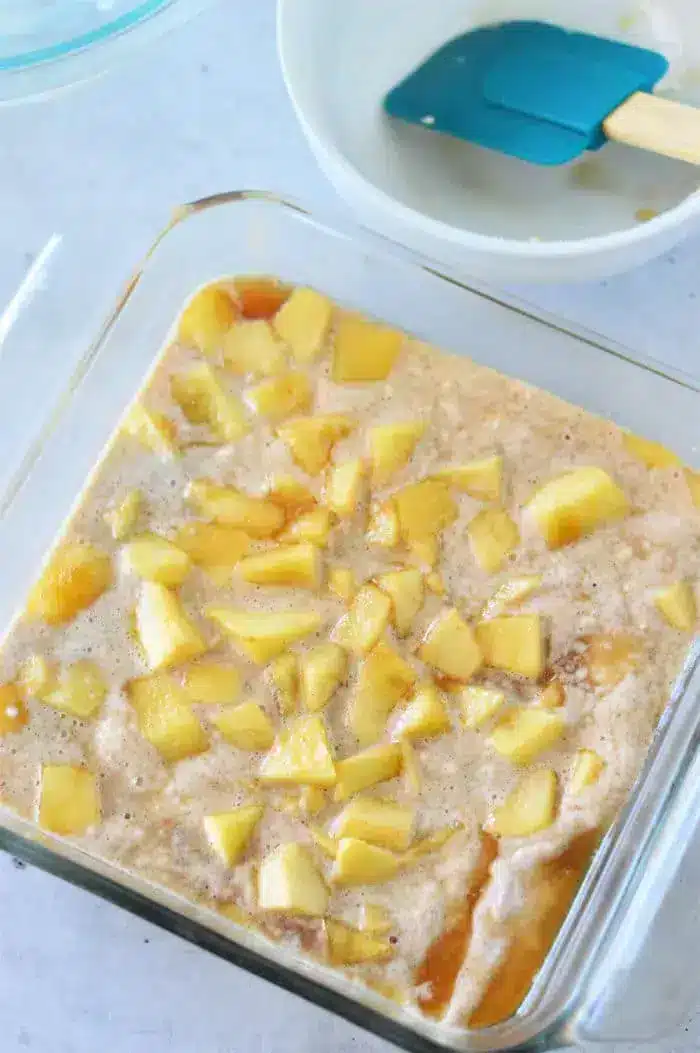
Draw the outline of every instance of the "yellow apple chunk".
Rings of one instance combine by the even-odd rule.
[[[203,479],[191,481],[185,495],[188,502],[200,514],[219,523],[238,528],[253,538],[270,538],[284,527],[285,515],[281,508],[269,500],[250,496],[231,486],[222,486]]]
[[[269,717],[263,708],[252,700],[238,704],[225,706],[217,713],[210,718],[226,742],[240,749],[252,751],[268,750],[273,744],[275,736],[273,726]]]
[[[50,625],[60,625],[71,621],[83,610],[89,607],[111,586],[113,578],[111,560],[108,554],[91,544],[75,542],[64,542],[52,554],[39,579],[32,588],[27,603],[26,612],[29,620],[42,621]]]
[[[111,531],[113,538],[118,541],[125,541],[135,528],[143,508],[144,500],[142,492],[136,488],[127,492],[122,499],[106,512],[104,518]]]
[[[17,685],[13,683],[0,684],[0,737],[20,731],[28,722],[27,708]]]
[[[399,852],[407,849],[412,839],[415,820],[415,813],[414,809],[381,798],[356,798],[347,805],[333,823],[331,833],[338,840],[345,838],[354,838]]]
[[[321,624],[321,615],[312,611],[267,611],[249,610],[224,606],[213,606],[206,608],[205,615],[219,625],[256,664],[263,664],[285,651],[294,643],[317,631]]]
[[[395,744],[373,746],[336,763],[337,782],[334,793],[334,799],[339,802],[343,802],[355,794],[379,783],[397,777],[401,771],[402,763],[401,748]]]
[[[333,465],[329,469],[327,482],[325,490],[325,503],[335,515],[341,518],[349,517],[356,511],[362,495],[362,487],[365,470],[364,463],[359,458]]]
[[[446,483],[433,479],[426,479],[419,482],[410,484],[397,491],[393,496],[393,500],[399,520],[400,535],[405,543],[420,542],[433,538],[457,518],[458,510]]]
[[[259,319],[239,322],[227,333],[223,342],[223,356],[226,367],[238,375],[249,375],[254,378],[273,376],[283,372],[287,366],[283,345],[267,321]]]
[[[98,666],[94,662],[85,659],[77,661],[64,670],[57,685],[42,696],[42,702],[80,719],[89,719],[98,713],[108,692],[108,688]]]
[[[655,605],[666,622],[673,628],[688,632],[694,630],[697,623],[697,605],[694,591],[691,585],[686,581],[679,581],[670,586],[658,590],[654,598]]]
[[[264,858],[260,866],[258,882],[258,905],[260,910],[273,911],[295,916],[321,917],[326,913],[329,895],[328,889],[307,848],[297,842],[291,842],[280,846]]]
[[[451,678],[468,681],[480,667],[482,663],[482,653],[473,630],[461,617],[456,609],[452,608],[444,612],[429,628],[419,651],[419,657],[429,665]]]
[[[330,963],[334,965],[351,965],[363,963],[385,961],[393,956],[393,947],[389,941],[351,927],[336,921],[326,920],[324,926]]]
[[[351,602],[355,595],[357,590],[357,584],[354,573],[348,568],[342,567],[329,567],[327,575],[327,583],[329,591],[347,604]]]
[[[251,542],[249,537],[243,530],[217,523],[188,522],[175,533],[174,542],[179,549],[185,552],[193,563],[208,572],[230,571],[250,549]]]
[[[156,582],[168,586],[176,586],[181,584],[189,573],[192,563],[190,556],[171,541],[153,534],[146,534],[134,539],[124,546],[122,553],[124,567],[127,571],[144,580]]]
[[[299,668],[297,656],[290,652],[279,655],[267,669],[267,678],[272,688],[281,715],[285,716],[295,713],[298,707],[299,681]]]
[[[578,795],[598,780],[605,766],[603,759],[594,750],[582,749],[577,752],[572,769],[569,784],[569,789],[572,794]]]
[[[317,712],[325,707],[345,677],[347,666],[347,655],[343,648],[333,643],[325,643],[312,648],[301,656],[299,665],[301,696],[305,709],[312,712]]]
[[[474,730],[479,729],[489,722],[504,705],[506,700],[503,692],[492,688],[468,686],[460,694],[460,700],[462,708],[462,721],[465,728]]]
[[[324,832],[321,828],[314,826],[309,826],[309,832],[314,842],[324,855],[329,859],[334,860],[337,852],[337,841],[329,835]]]
[[[505,510],[496,508],[492,509],[483,509],[468,523],[467,532],[472,552],[482,570],[490,574],[500,569],[507,558],[518,546],[520,539],[518,528]]]
[[[566,729],[565,716],[563,710],[551,710],[522,707],[514,707],[497,725],[490,736],[490,743],[496,751],[516,764],[526,765],[551,748],[560,740]]]
[[[335,632],[335,640],[353,653],[359,655],[366,654],[377,642],[389,623],[391,611],[391,599],[374,585],[367,584],[362,586],[356,595],[348,612],[337,626]]]
[[[451,730],[450,716],[436,686],[430,682],[425,682],[419,687],[398,716],[392,732],[392,738],[396,740],[404,737],[413,740],[421,740],[437,737]]]
[[[236,396],[227,391],[220,377],[211,367],[203,362],[171,377],[170,388],[172,397],[189,423],[196,425],[207,425],[215,436],[223,442],[234,442],[246,434],[250,429],[243,405]]]
[[[283,475],[274,478],[271,482],[266,497],[284,510],[286,519],[288,523],[302,515],[311,512],[316,508],[317,502],[316,498],[306,485],[290,475]]]
[[[264,381],[247,392],[247,400],[258,415],[272,422],[279,421],[293,414],[302,414],[308,412],[312,406],[313,393],[309,379],[302,373],[290,371]]]
[[[354,315],[344,314],[337,320],[333,349],[331,376],[336,383],[359,383],[383,380],[388,377],[399,355],[403,342],[403,335],[397,331]]]
[[[551,682],[544,686],[536,699],[534,704],[540,708],[549,709],[558,709],[564,706],[566,702],[566,691],[561,681],[554,678]]]
[[[602,691],[610,690],[637,669],[643,657],[643,646],[640,638],[625,632],[591,634],[585,638],[586,649],[584,653],[584,658],[592,687]]]
[[[329,508],[319,507],[307,513],[301,515],[292,522],[281,537],[285,540],[303,542],[309,542],[319,547],[324,547],[328,544],[332,523],[332,518]]]
[[[389,715],[398,702],[413,689],[418,674],[405,659],[384,642],[379,642],[367,656],[360,666],[357,688],[348,710],[348,725],[362,747],[372,745],[383,735]]]
[[[67,765],[44,765],[41,774],[41,785],[38,821],[42,828],[58,835],[80,836],[99,824],[101,817],[99,794],[95,775],[86,769]]]
[[[527,837],[551,826],[554,821],[556,812],[557,778],[555,772],[549,769],[543,769],[526,773],[515,788],[501,805],[495,809],[490,829],[493,834],[499,837]]]
[[[422,837],[413,843],[411,847],[402,857],[405,866],[421,859],[426,855],[439,851],[451,838],[463,828],[462,823],[451,826],[440,828]]]
[[[385,934],[391,931],[393,924],[390,912],[384,907],[378,904],[367,903],[363,903],[360,928],[364,931],[379,934]]]
[[[333,786],[336,781],[336,772],[324,725],[320,717],[315,714],[297,718],[285,732],[281,733],[275,744],[263,761],[260,770],[260,780],[269,783],[319,786],[324,787]]]
[[[173,421],[158,411],[146,407],[140,403],[136,403],[129,410],[122,423],[122,431],[142,446],[162,459],[167,460],[173,458],[177,452],[178,448],[176,427]]]
[[[136,630],[149,667],[153,672],[183,663],[207,651],[206,641],[187,615],[178,596],[165,586],[154,582],[143,582],[136,607]]]
[[[329,463],[333,448],[337,442],[351,433],[356,423],[349,417],[339,414],[327,414],[295,418],[280,425],[277,430],[278,437],[285,443],[294,462],[309,475],[318,475]]]
[[[489,457],[473,461],[466,464],[443,469],[436,473],[435,477],[448,483],[454,488],[467,494],[477,500],[498,502],[501,497],[503,473],[503,458],[499,455],[494,455]]]
[[[241,675],[235,666],[210,662],[200,662],[186,670],[183,676],[183,688],[191,701],[200,704],[219,704],[236,702],[240,694],[241,688]]]
[[[618,520],[626,516],[629,510],[628,502],[622,490],[606,471],[597,467],[582,467],[568,472],[548,482],[537,491],[526,506],[549,548],[555,549],[574,542],[590,534],[598,527]]]
[[[58,678],[56,666],[41,655],[36,654],[28,657],[20,666],[17,677],[17,685],[26,699],[33,698],[42,699],[44,695],[55,688],[58,683]]]
[[[193,296],[180,317],[178,332],[178,340],[182,343],[196,348],[206,355],[214,355],[221,346],[225,335],[235,324],[238,312],[231,296],[223,289],[215,285],[210,285],[203,288]]]
[[[475,630],[476,640],[487,666],[533,679],[538,679],[544,671],[545,659],[545,642],[542,621],[538,614],[523,614],[521,615],[505,615],[477,623]]]
[[[373,485],[379,487],[384,486],[393,475],[407,465],[425,431],[425,424],[420,421],[410,421],[393,424],[377,426],[371,429],[368,434]]]
[[[208,750],[209,741],[190,704],[189,698],[179,683],[170,674],[158,674],[139,678],[129,681],[126,686],[127,695],[136,713],[140,733],[158,750],[165,761],[175,762]]]
[[[227,812],[213,814],[204,817],[203,824],[205,835],[211,847],[226,866],[233,867],[240,861],[263,814],[265,808],[261,805],[248,805],[239,807]]]
[[[278,335],[288,347],[294,359],[301,364],[308,364],[318,357],[322,350],[332,317],[333,304],[329,299],[311,288],[297,287],[278,311],[273,321],[273,325]]]
[[[393,879],[399,871],[399,859],[395,854],[384,848],[353,838],[344,838],[338,842],[335,858],[330,879],[332,884],[343,887],[365,884],[377,884]]]
[[[245,557],[239,561],[238,570],[243,580],[249,583],[261,585],[295,587],[317,590],[320,583],[320,561],[317,547],[310,542],[292,545],[281,545],[262,553]]]
[[[681,466],[682,462],[678,456],[666,447],[661,444],[630,433],[623,433],[622,440],[625,449],[631,456],[640,461],[649,469],[662,468],[673,468]]]
[[[320,813],[326,807],[327,801],[326,795],[323,789],[317,786],[306,786],[301,789],[299,797],[299,806],[302,813],[306,816],[314,816]]]
[[[541,586],[542,580],[539,575],[526,575],[506,581],[498,587],[484,607],[482,614],[482,618],[491,618],[500,614],[505,610],[521,603]]]
[[[418,569],[411,568],[405,570],[388,572],[378,577],[377,583],[382,590],[388,594],[392,602],[392,619],[397,635],[403,637],[409,634],[416,616],[422,607],[424,599],[424,583],[423,576]]]

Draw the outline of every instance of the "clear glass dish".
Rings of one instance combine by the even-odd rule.
[[[694,463],[700,388],[689,379],[667,372],[589,334],[572,332],[552,319],[536,318],[524,304],[503,302],[431,269],[395,246],[330,230],[301,209],[263,193],[234,191],[183,207],[153,246],[94,343],[85,352],[61,402],[0,491],[0,636],[27,592],[41,558],[58,531],[107,439],[165,340],[185,299],[201,284],[234,274],[266,274],[319,288],[342,303],[388,321],[434,343],[532,383],[675,449],[690,463]],[[145,917],[224,958],[345,1017],[411,1051],[549,1049],[623,1039],[641,1041],[673,1027],[695,989],[693,962],[700,926],[694,906],[682,899],[687,866],[697,866],[694,835],[700,806],[700,647],[695,641],[629,803],[599,849],[559,935],[524,1004],[512,1019],[483,1031],[450,1031],[431,1021],[410,1016],[390,1001],[268,943],[264,938],[41,832],[36,826],[0,809],[0,846]],[[4,375],[17,371],[40,332],[45,281],[26,285],[0,321]],[[680,909],[684,924],[669,926],[669,914]]]
[[[203,8],[209,0],[0,0],[0,103],[14,102],[42,94],[98,74],[135,44],[153,38]]]

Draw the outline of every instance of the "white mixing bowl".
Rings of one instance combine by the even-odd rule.
[[[700,105],[700,2],[687,0],[457,0],[278,0],[278,45],[285,82],[301,124],[320,165],[362,224],[459,273],[504,281],[565,281],[596,278],[630,268],[669,249],[700,225],[700,169],[613,144],[570,165],[554,169],[536,167],[421,129],[390,122],[381,111],[384,93],[440,44],[474,25],[514,17],[541,18],[658,49],[670,59],[671,69],[659,90]]]

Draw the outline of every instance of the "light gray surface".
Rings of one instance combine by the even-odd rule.
[[[0,112],[3,159],[0,168],[0,301],[5,302],[52,233],[66,236],[55,261],[62,268],[60,297],[49,300],[51,327],[30,349],[29,370],[0,373],[0,393],[12,384],[14,413],[0,422],[0,446],[5,457],[16,455],[35,422],[54,398],[81,349],[173,204],[223,189],[264,186],[297,197],[327,214],[340,207],[317,170],[297,129],[276,66],[272,4],[226,0],[218,8],[102,80],[48,102]],[[36,871],[18,868],[0,855],[0,1047],[4,1053],[96,1053],[259,1053],[367,1053],[389,1047],[152,927]],[[544,307],[680,368],[700,374],[700,241],[638,272],[600,285],[517,291]],[[652,1053],[689,1053],[700,1048],[700,1014],[678,1023],[677,1033]],[[631,1053],[631,1047],[614,1046],[610,1053]]]

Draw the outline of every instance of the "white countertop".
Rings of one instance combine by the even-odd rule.
[[[292,196],[327,214],[342,208],[317,169],[296,126],[276,65],[273,4],[225,0],[216,8],[101,80],[45,102],[0,111],[3,158],[0,167],[0,303],[7,301],[33,259],[55,231],[65,236],[55,262],[64,268],[61,297],[51,307],[51,332],[31,350],[34,366],[22,378],[0,371],[0,393],[12,384],[14,412],[0,422],[0,449],[11,458],[60,388],[70,367],[173,205],[217,191],[239,188],[267,188]],[[390,1047],[278,990],[91,896],[0,855],[0,1045],[4,1053],[193,1053],[366,1053]],[[668,257],[628,276],[589,286],[516,290],[531,301],[687,372],[700,375],[700,241],[694,241]],[[653,1053],[690,1053],[700,1048],[700,981],[697,1013],[663,1043],[649,1048]],[[632,1046],[614,1045],[609,1053],[631,1053]]]

